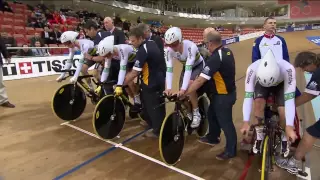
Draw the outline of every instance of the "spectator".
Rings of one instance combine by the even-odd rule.
[[[42,38],[45,44],[54,44],[54,37],[53,32],[48,28],[50,27],[46,26],[45,25],[44,30],[41,34],[41,38]]]
[[[112,19],[113,18],[107,17],[104,20],[104,25],[105,29],[111,33],[113,36],[114,34],[115,41],[114,39],[114,44],[116,45],[121,44],[125,44],[126,39],[125,38],[124,32],[123,31],[116,28],[115,29],[114,23]]]
[[[42,42],[41,43],[41,46],[45,45],[44,44],[44,40],[41,38],[40,33],[36,32],[35,31],[35,36],[31,38],[30,39],[30,43],[33,48],[35,46],[35,42],[38,41]]]
[[[83,29],[80,29],[79,34],[79,39],[85,39],[86,37],[84,32]]]
[[[0,2],[0,11],[13,12],[9,5],[6,1],[1,2],[3,3]]]
[[[13,37],[9,37],[7,32],[1,32],[1,37],[2,41],[6,47],[15,47],[17,46],[16,41]],[[9,54],[12,55],[16,53],[18,51],[16,50],[8,50]]]
[[[0,58],[0,106],[10,108],[14,108],[15,106],[8,101],[8,98],[5,87],[3,83],[3,71],[2,73],[3,60],[2,55],[5,58],[8,63],[10,63],[10,57],[5,45],[4,42],[0,36],[0,53],[1,51]]]
[[[33,49],[32,50],[32,51],[35,57],[36,56],[43,56],[41,57],[46,56],[50,55],[48,54],[46,49],[43,49],[35,48]],[[35,41],[35,47],[42,47],[40,41]]]
[[[22,48],[24,49],[19,49],[17,52],[17,56],[33,56],[34,55],[31,49],[30,49]],[[26,44],[25,44],[21,47],[30,47]]]
[[[59,31],[58,26],[55,26],[53,32],[53,36],[54,38],[53,42],[56,44],[60,43],[61,32]]]
[[[40,28],[40,25],[37,18],[35,13],[33,11],[30,16],[28,18],[28,27],[39,28]]]

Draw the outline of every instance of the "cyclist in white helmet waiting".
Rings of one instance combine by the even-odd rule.
[[[172,95],[172,89],[173,67],[173,59],[180,61],[184,65],[183,69],[181,73],[179,85],[180,89],[178,93],[177,92],[178,96],[183,96],[186,91],[188,87],[196,78],[200,74],[202,70],[205,65],[203,57],[202,57],[196,44],[189,40],[182,40],[182,32],[180,28],[176,27],[172,27],[167,30],[164,37],[167,46],[164,51],[165,59],[167,68],[166,75],[166,88],[165,93],[168,95]],[[192,107],[192,115],[190,112],[188,116],[192,121],[191,127],[195,128],[199,126],[201,120],[201,116],[199,112],[197,96],[196,92],[190,95],[190,99]]]
[[[291,141],[295,141],[297,137],[296,133],[294,131],[295,107],[296,74],[295,69],[290,63],[281,59],[276,60],[274,55],[272,51],[268,49],[268,51],[263,58],[251,64],[248,68],[246,73],[245,86],[245,96],[243,104],[243,119],[244,121],[241,130],[242,133],[249,132],[250,127],[249,123],[253,101],[253,99],[258,98],[262,98],[267,99],[271,91],[276,97],[276,104],[278,105],[278,109],[281,128],[285,129],[286,135],[283,135],[282,142],[282,151],[285,157],[289,154],[289,146],[287,143],[287,138],[291,138]],[[262,126],[256,126],[256,130],[257,134],[253,149],[254,153],[256,153],[260,150],[260,146],[262,141],[264,137],[263,128]],[[254,117],[258,120],[254,124],[261,124],[265,117]],[[284,111],[280,110],[284,107]]]
[[[101,77],[101,82],[102,82],[106,81],[108,77],[112,59],[119,60],[120,60],[120,69],[118,77],[118,81],[115,90],[116,95],[121,95],[122,93],[122,87],[127,71],[131,71],[132,67],[133,69],[134,62],[136,55],[136,50],[131,45],[125,44],[114,45],[114,36],[109,36],[105,38],[98,44],[97,51],[100,57],[101,56],[105,57],[104,68]],[[141,102],[140,97],[139,90],[135,85],[133,81],[128,84],[129,88],[130,89],[126,89],[126,90],[130,97],[134,98],[134,104],[135,110],[132,111],[139,110],[135,108],[137,108],[141,106]]]
[[[94,42],[90,40],[86,39],[77,39],[79,33],[74,31],[67,31],[61,34],[61,43],[69,47],[69,56],[64,68],[66,70],[71,68],[73,64],[73,59],[74,55],[77,50],[80,50],[81,52],[78,65],[76,69],[76,71],[74,75],[69,81],[73,83],[76,82],[79,75],[82,69],[82,66],[84,62],[84,53],[87,53],[90,48],[94,48]],[[64,78],[67,72],[63,72],[57,79],[58,82],[61,82]],[[87,80],[90,90],[94,90],[90,80]],[[87,72],[81,72],[86,75],[89,73]]]

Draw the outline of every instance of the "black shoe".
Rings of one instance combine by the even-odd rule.
[[[15,105],[12,104],[8,101],[4,103],[0,105],[0,106],[8,108],[15,108]]]
[[[135,113],[140,113],[142,108],[142,105],[140,104],[135,103],[132,107],[131,105],[130,112]]]

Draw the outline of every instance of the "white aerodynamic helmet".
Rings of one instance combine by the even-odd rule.
[[[176,27],[173,27],[169,28],[166,32],[164,37],[165,41],[166,44],[171,44],[177,41],[179,41],[179,44],[182,40],[182,32],[180,28]]]
[[[114,45],[114,36],[109,36],[103,39],[103,40],[99,42],[97,50],[97,52],[100,56],[104,56],[111,52],[112,53],[113,53]]]
[[[256,75],[258,83],[264,87],[269,87],[277,85],[280,78],[280,73],[281,75],[280,69],[273,53],[270,49],[269,49],[267,53],[265,55],[260,61],[261,61],[258,67]]]
[[[61,43],[64,43],[69,41],[73,43],[73,41],[74,43],[76,39],[79,34],[78,32],[72,31],[64,31],[66,32],[62,33],[61,38],[60,36]]]

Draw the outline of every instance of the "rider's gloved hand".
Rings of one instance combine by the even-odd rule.
[[[117,85],[114,91],[115,95],[118,96],[122,95],[123,91],[122,90],[122,86]]]
[[[242,126],[240,130],[241,134],[245,135],[246,134],[249,132],[250,128],[250,126],[248,122],[243,122]]]
[[[75,83],[77,81],[78,77],[73,76],[70,80],[70,83]]]

